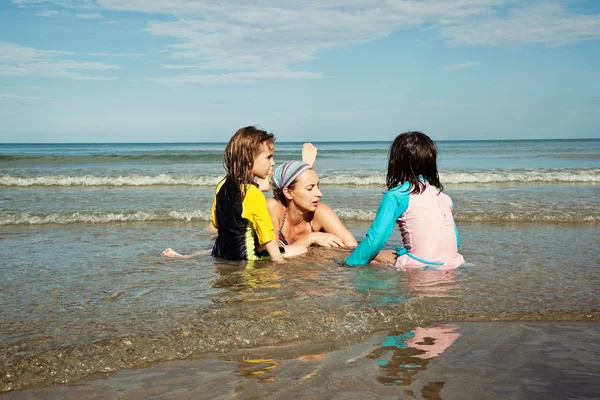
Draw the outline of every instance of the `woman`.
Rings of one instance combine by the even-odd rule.
[[[345,227],[330,207],[320,202],[321,193],[318,187],[318,176],[312,166],[316,160],[317,148],[310,143],[304,143],[302,151],[302,161],[289,161],[274,169],[271,179],[275,198],[267,198],[267,204],[274,228],[278,233],[280,246],[293,245],[303,245],[307,247],[313,245],[328,247],[354,247],[358,244],[354,237]],[[172,258],[188,258],[200,255],[210,254],[212,250],[205,250],[185,255],[180,254],[169,248],[160,253],[165,257]],[[269,191],[268,179],[261,179],[256,181],[257,185],[261,191]],[[210,232],[216,233],[216,229],[211,223],[206,229]]]
[[[322,194],[319,188],[318,175],[311,165],[305,162],[295,161],[289,161],[280,165],[274,169],[271,179],[273,187],[274,198],[267,199],[267,205],[275,230],[279,229],[279,245],[284,246],[293,244],[307,246],[316,245],[328,247],[354,247],[358,244],[354,237],[342,223],[330,207],[320,202]]]

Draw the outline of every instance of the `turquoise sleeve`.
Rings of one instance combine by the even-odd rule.
[[[456,223],[454,223],[454,227],[456,236],[456,240],[457,248],[461,245],[459,233],[457,228]]]
[[[457,248],[460,247],[461,242],[460,241],[460,237],[457,226],[455,220],[454,223],[454,227],[456,238],[456,239]],[[451,207],[453,213],[454,208],[454,204],[452,203]]]
[[[408,207],[410,193],[407,191],[402,191],[402,186],[391,190],[386,193],[379,205],[375,219],[371,226],[367,232],[365,238],[356,248],[345,261],[346,266],[358,266],[368,264],[377,254],[386,243],[393,231],[395,223],[400,216],[405,212]]]

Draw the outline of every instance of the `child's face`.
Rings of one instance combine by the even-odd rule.
[[[273,154],[274,152],[274,145],[263,143],[261,151],[257,156],[254,157],[254,163],[251,172],[253,176],[261,179],[265,179],[271,171],[274,164]]]

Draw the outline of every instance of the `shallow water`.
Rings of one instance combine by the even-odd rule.
[[[442,181],[454,202],[467,268],[453,272],[417,271],[402,273],[381,267],[341,268],[349,250],[312,249],[308,255],[277,266],[266,263],[223,262],[204,254],[193,259],[163,259],[159,253],[168,246],[186,254],[211,248],[215,238],[205,231],[215,184],[222,172],[220,157],[224,144],[138,145],[0,145],[0,391],[73,382],[90,375],[209,353],[302,342],[320,343],[352,340],[376,331],[428,326],[431,321],[597,321],[600,317],[600,252],[600,199],[598,195],[600,140],[576,141],[441,143]],[[324,198],[359,240],[365,235],[382,195],[387,143],[319,143],[318,165]],[[301,144],[276,144],[276,160],[298,158]],[[396,231],[388,243],[390,249],[401,242]]]
[[[203,353],[305,340],[317,342],[340,340],[380,329],[439,320],[466,321],[515,320],[599,320],[598,227],[551,225],[461,225],[468,268],[454,272],[416,271],[401,273],[382,267],[344,268],[340,266],[348,250],[312,249],[309,255],[278,266],[268,263],[222,262],[207,255],[191,259],[164,259],[158,255],[160,245],[171,241],[175,232],[185,240],[179,243],[182,249],[209,248],[212,238],[200,226],[152,224],[97,225],[18,227],[5,230],[2,241],[6,264],[13,268],[1,270],[2,320],[0,327],[4,369],[3,390],[53,383],[69,382],[95,372],[106,372],[143,365],[148,362],[183,358]],[[572,243],[569,252],[557,251],[567,242]],[[349,226],[356,232],[365,231],[362,224]]]
[[[553,322],[502,322],[464,323],[437,324],[378,332],[359,340],[319,343],[300,343],[234,351],[223,354],[209,354],[199,359],[158,363],[143,369],[125,370],[115,374],[99,374],[76,385],[51,387],[9,393],[6,399],[59,399],[102,398],[138,399],[159,398],[190,399],[244,399],[248,398],[337,399],[478,399],[596,398],[600,392],[598,361],[600,357],[600,327],[599,323]]]

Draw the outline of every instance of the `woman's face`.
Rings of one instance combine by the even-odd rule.
[[[317,174],[315,170],[309,169],[304,172],[297,178],[293,188],[287,190],[286,197],[298,207],[298,208],[314,212],[317,208],[322,194],[318,187],[319,183]]]

